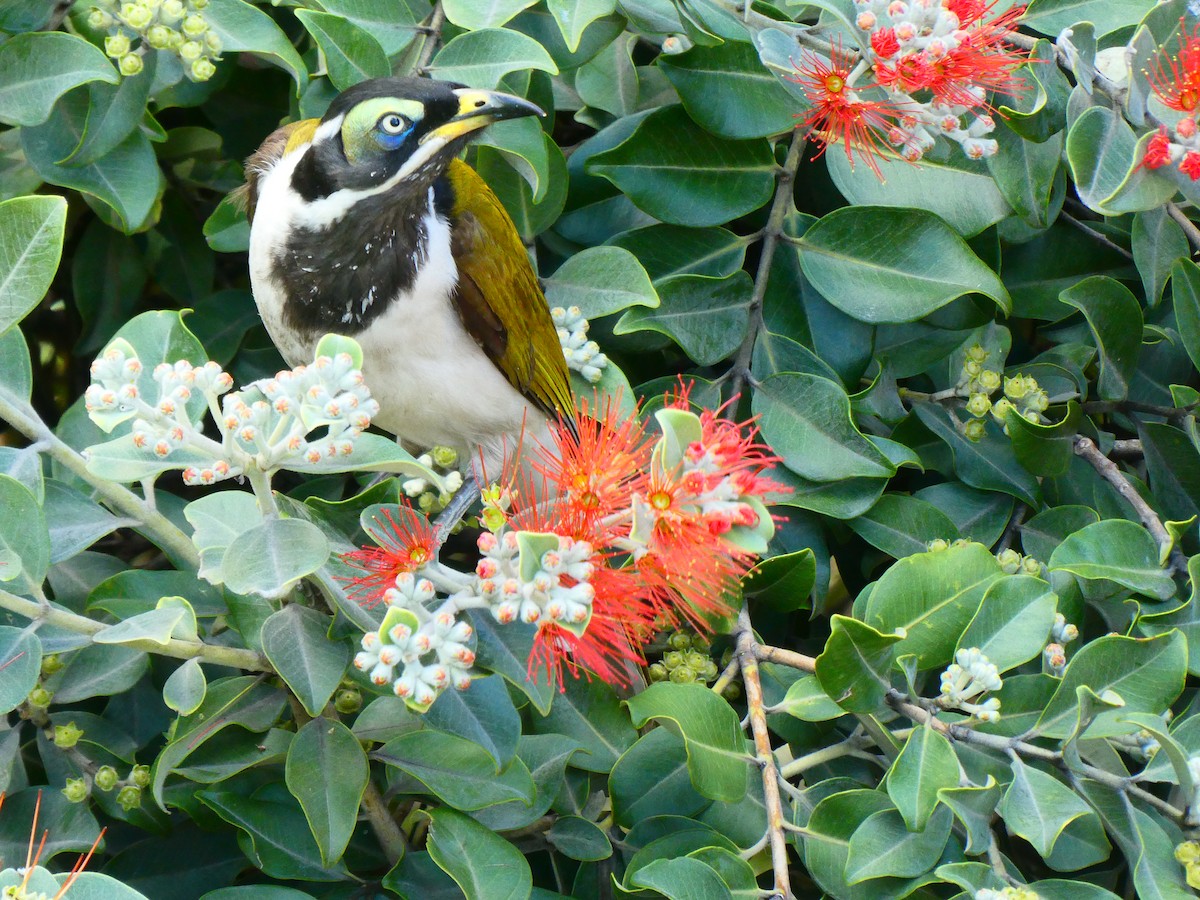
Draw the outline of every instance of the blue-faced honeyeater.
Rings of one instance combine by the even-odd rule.
[[[311,360],[318,339],[328,331],[354,337],[362,347],[364,377],[381,409],[374,422],[414,447],[451,446],[484,464],[488,477],[496,477],[502,458],[513,453],[525,435],[544,435],[547,420],[573,412],[568,373],[555,327],[528,256],[511,218],[481,177],[457,157],[471,136],[494,121],[542,113],[537,106],[519,97],[419,78],[385,78],[360,83],[336,97],[322,119],[301,120],[274,131],[247,163],[246,201],[251,224],[250,269],[253,292],[263,321],[284,358],[293,365]]]

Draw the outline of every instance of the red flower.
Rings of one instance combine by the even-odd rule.
[[[1141,165],[1149,169],[1155,169],[1167,165],[1171,162],[1170,141],[1166,126],[1160,126],[1159,130],[1148,142]]]
[[[1165,60],[1157,59],[1148,75],[1155,95],[1165,106],[1178,111],[1190,113],[1195,112],[1200,105],[1200,24],[1189,34],[1184,28],[1184,19],[1180,19],[1181,43],[1177,56],[1167,55]]]
[[[890,27],[876,30],[870,34],[870,41],[872,49],[879,59],[889,59],[899,51],[899,44],[894,29]]]
[[[1200,180],[1200,153],[1189,151],[1184,156],[1179,165],[1179,169],[1193,181]]]
[[[366,531],[378,546],[362,548],[342,555],[342,561],[354,568],[361,569],[365,574],[346,579],[349,584],[348,595],[367,608],[375,607],[382,599],[385,592],[395,586],[396,576],[406,572],[414,572],[435,558],[437,543],[435,531],[426,519],[406,504],[401,504],[394,517],[390,510],[383,510],[383,522],[377,515],[374,519],[375,527]]]
[[[1006,43],[1026,9],[1022,6],[1012,7],[990,21],[983,21],[994,5],[982,6],[969,1],[959,7],[974,18],[967,20],[960,15],[964,35],[957,46],[938,59],[931,60],[933,75],[928,86],[938,101],[946,105],[987,106],[980,98],[979,93],[998,93],[1014,96],[1025,90],[1025,83],[1015,75],[1015,70],[1027,61],[1026,55]]]
[[[852,70],[852,58],[838,47],[833,47],[830,61],[808,50],[802,51],[802,59],[791,79],[802,86],[811,108],[803,122],[807,137],[816,139],[821,145],[818,157],[833,143],[843,143],[848,160],[853,167],[856,153],[882,181],[877,161],[888,149],[886,136],[892,120],[900,114],[889,102],[860,99],[858,90],[846,84]]]

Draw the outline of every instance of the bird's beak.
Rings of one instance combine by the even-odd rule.
[[[447,143],[497,121],[533,115],[546,116],[545,112],[538,106],[522,98],[505,93],[465,88],[454,90],[459,102],[458,112],[448,121],[426,133],[420,143],[435,137]]]

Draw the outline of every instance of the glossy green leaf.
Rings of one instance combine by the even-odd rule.
[[[528,698],[538,712],[544,715],[549,712],[559,692],[553,678],[544,671],[530,676],[528,672],[528,659],[533,646],[534,628],[518,623],[500,626],[490,614],[476,613],[468,616],[476,635],[477,666],[500,675]]]
[[[661,280],[658,285],[659,302],[653,309],[640,306],[629,309],[614,326],[615,334],[628,334],[640,331],[654,331],[669,336],[697,363],[703,365],[714,364],[732,355],[741,344],[748,323],[753,284],[746,272],[738,271],[728,278],[718,279],[696,275],[680,275]]]
[[[1055,36],[1064,28],[1081,21],[1095,22],[1097,35],[1103,35],[1122,27],[1137,24],[1154,4],[1148,0],[1120,0],[1116,3],[1109,0],[1034,0],[1022,22],[1042,33]]]
[[[1144,634],[1159,635],[1177,628],[1187,639],[1189,674],[1200,674],[1200,601],[1200,555],[1190,557],[1188,564],[1188,578],[1191,585],[1191,595],[1184,605],[1172,610],[1144,616],[1139,623]]]
[[[583,250],[570,258],[546,282],[546,298],[551,306],[578,307],[584,316],[589,319],[610,315],[633,306],[659,307],[659,298],[644,268],[633,254],[619,247],[595,247]]]
[[[428,847],[433,860],[455,880],[466,896],[502,900],[523,900],[531,895],[532,879],[528,864],[518,849],[506,840],[480,825],[465,815],[446,809],[431,809],[424,812],[430,819]]]
[[[369,777],[369,765],[362,746],[346,726],[339,721],[316,717],[299,729],[288,750],[285,768],[285,778],[288,789],[300,804],[321,854],[322,862],[328,866],[337,862],[342,856],[355,828],[361,802]]]
[[[457,81],[481,89],[495,89],[502,78],[510,72],[536,69],[554,74],[558,72],[557,66],[543,47],[531,38],[516,31],[502,28],[485,28],[463,33],[450,40],[436,55],[430,67],[430,74],[439,79]]]
[[[1076,793],[1059,780],[1035,767],[1027,765],[1018,758],[1014,758],[1011,763],[1013,778],[997,809],[1009,831],[1027,840],[1044,858],[1050,854],[1061,832],[1074,819],[1091,814],[1091,808],[1080,799]]]
[[[560,32],[568,50],[573,53],[578,50],[584,33],[594,21],[612,13],[615,8],[615,0],[548,0],[547,6]]]
[[[26,316],[44,297],[57,270],[62,249],[67,207],[65,201],[58,197],[21,197],[0,203],[0,334]],[[0,45],[1,54],[8,45]]]
[[[1100,356],[1099,395],[1104,400],[1122,400],[1128,394],[1138,361],[1142,337],[1142,313],[1137,300],[1127,288],[1114,280],[1103,276],[1096,276],[1082,281],[1059,294],[1062,302],[1081,310],[1091,331]]]
[[[895,657],[895,646],[902,638],[897,634],[883,634],[874,628],[855,619],[835,614],[831,619],[831,634],[822,653],[816,658],[815,675],[827,697],[849,712],[872,713],[878,709],[891,685],[890,676]]]
[[[620,826],[628,828],[643,820],[658,815],[696,816],[712,802],[696,790],[692,783],[688,767],[688,755],[683,739],[675,732],[666,728],[655,728],[643,735],[613,765],[608,784],[614,819]]]
[[[341,91],[365,80],[390,76],[391,68],[384,50],[371,34],[352,22],[340,16],[301,8],[296,15],[322,52],[330,81]]]
[[[880,897],[880,887],[897,885],[901,882],[875,880],[861,887],[851,887],[846,880],[849,846],[853,836],[872,815],[894,808],[886,794],[875,790],[844,789],[819,800],[811,811],[803,838],[804,858],[805,866],[819,886],[831,895],[861,900]]]
[[[688,755],[688,764],[693,786],[702,794],[713,799],[731,802],[741,799],[745,790],[745,767],[748,763],[743,735],[736,714],[724,699],[701,685],[658,682],[626,702],[635,725],[639,727],[651,719],[658,719],[683,737]]]
[[[502,679],[497,677],[473,678],[469,691],[444,691],[422,717],[427,727],[471,740],[488,751],[500,768],[506,766],[516,753],[521,731],[520,719]]]
[[[505,764],[503,777],[514,780],[527,775],[534,781],[533,803],[519,797],[469,812],[472,818],[495,831],[505,831],[530,827],[548,813],[561,794],[570,788],[566,783],[567,767],[582,749],[578,742],[563,735],[551,734],[522,735],[518,743],[516,760]]]
[[[533,4],[533,0],[486,0],[482,3],[477,0],[445,0],[444,4],[446,16],[449,21],[468,31],[502,26],[524,9]]]
[[[821,218],[797,240],[803,272],[828,301],[849,315],[869,323],[914,321],[968,293],[981,293],[992,299],[1004,312],[1012,308],[1008,293],[994,272],[985,265],[944,221],[927,211],[871,206],[856,206],[838,210]],[[878,240],[879,233],[888,234],[888,240]]]
[[[949,838],[953,817],[949,809],[943,806],[934,812],[923,830],[914,832],[905,828],[905,821],[896,810],[883,810],[868,817],[850,838],[847,854],[846,880],[853,884],[884,876],[913,877],[921,874],[936,865]]]
[[[546,833],[547,840],[561,853],[569,858],[584,861],[594,861],[609,858],[612,854],[612,847],[604,831],[591,821],[577,816],[560,816]]]
[[[475,810],[511,800],[518,800],[529,805],[533,802],[535,786],[528,770],[523,764],[512,764],[499,774],[495,761],[485,750],[464,739],[433,731],[413,731],[394,738],[373,753],[373,757],[410,775],[426,787],[433,794],[456,809]]]
[[[4,581],[10,582],[8,587],[23,593],[39,590],[47,572],[51,550],[48,531],[44,515],[37,500],[26,486],[10,476],[0,474],[0,552],[4,552],[7,561]]]
[[[1167,213],[1164,207],[1135,214],[1131,231],[1131,242],[1134,261],[1141,277],[1145,297],[1151,306],[1159,304],[1167,279],[1188,266],[1189,246],[1181,228]],[[1176,317],[1180,316],[1178,299],[1175,299]]]
[[[284,596],[299,579],[318,570],[330,556],[328,540],[314,524],[298,519],[269,519],[237,535],[225,552],[221,565],[224,582],[228,588],[239,593],[255,593],[271,599]]]
[[[42,657],[41,643],[36,634],[28,630],[0,625],[0,703],[0,711],[7,713],[25,701],[27,696],[37,683],[40,672]]]
[[[723,228],[692,228],[674,225],[656,224],[622,233],[611,240],[611,244],[627,249],[636,256],[652,280],[656,282],[673,275],[692,274],[721,278],[727,277],[740,269],[745,255],[746,243],[744,238]]]
[[[727,886],[713,869],[698,860],[683,857],[671,859],[661,858],[648,863],[629,878],[629,882],[632,886],[654,890],[671,900],[716,900],[732,897]]]
[[[939,789],[937,796],[939,801],[952,810],[955,816],[966,829],[968,839],[967,852],[973,855],[985,852],[990,844],[992,821],[1003,789],[990,775],[985,786],[952,787]]]
[[[1055,620],[1058,599],[1046,582],[1039,578],[1019,574],[997,580],[988,587],[978,611],[960,638],[958,649],[977,647],[1002,673],[1039,655],[1048,641],[1048,636]]]
[[[1137,524],[1121,519],[1109,519],[1090,525],[1068,536],[1055,550],[1047,563],[1051,569],[1061,569],[1087,580],[1103,579],[1117,583],[1133,591],[1166,600],[1175,594],[1175,583],[1161,567],[1158,546],[1148,532]]]
[[[917,727],[912,731],[888,773],[887,780],[887,792],[899,811],[904,826],[911,832],[924,831],[930,824],[930,818],[939,801],[938,793],[941,789],[956,787],[959,781],[959,763],[949,740],[931,727]]]
[[[885,494],[869,511],[847,523],[857,534],[872,545],[897,559],[927,550],[930,541],[937,539],[952,541],[959,538],[958,529],[948,517],[933,505],[914,497],[900,494]]]
[[[308,73],[303,62],[286,35],[268,14],[244,0],[211,0],[204,10],[204,16],[210,27],[220,38],[225,52],[242,51],[261,57],[267,62],[284,70],[294,79],[299,92],[308,81]]]
[[[198,658],[188,659],[169,676],[163,687],[163,699],[167,706],[182,716],[190,715],[198,709],[203,702],[207,691],[207,683]]]
[[[792,611],[807,607],[811,593],[816,582],[817,568],[813,550],[805,549],[764,559],[754,566],[743,580],[743,595],[771,608],[783,611]]]
[[[8,125],[34,126],[46,122],[57,99],[73,88],[94,81],[117,84],[119,77],[113,65],[98,48],[77,36],[56,31],[34,32],[12,36],[0,48],[0,121]]]
[[[1071,400],[1063,417],[1059,422],[1048,424],[1030,422],[1014,409],[1010,409],[1007,416],[1009,434],[1016,457],[1026,469],[1036,475],[1053,477],[1066,474],[1074,454],[1074,443],[1081,415],[1080,406]]]
[[[1035,143],[1022,137],[1009,128],[1001,127],[993,133],[999,144],[999,152],[988,160],[988,169],[994,179],[999,192],[1016,213],[1030,226],[1038,228],[1048,226],[1053,219],[1053,200],[1057,183],[1061,184],[1059,169],[1063,145],[1061,133],[1051,136],[1042,143]]]
[[[1200,268],[1188,259],[1178,259],[1172,264],[1171,273],[1172,299],[1179,332],[1185,349],[1194,366],[1200,369]]]
[[[1161,206],[1175,195],[1177,189],[1174,183],[1141,166],[1140,160],[1151,134],[1144,135],[1140,141],[1122,117],[1103,106],[1094,106],[1087,109],[1072,125],[1067,136],[1065,153],[1080,199],[1093,210],[1109,215],[1146,210]]]
[[[532,730],[542,734],[563,734],[578,742],[587,752],[573,759],[573,765],[584,770],[601,773],[609,772],[620,756],[633,744],[637,737],[635,729],[612,688],[598,680],[586,681],[573,679],[565,683],[566,690],[555,698],[553,705],[544,717],[535,717]]]
[[[330,640],[328,632],[332,623],[329,618],[311,609],[292,603],[270,616],[262,626],[262,650],[275,669],[292,690],[310,715],[319,715],[342,679],[349,662],[349,649],[344,642]]]

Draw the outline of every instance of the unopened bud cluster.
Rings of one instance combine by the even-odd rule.
[[[442,511],[463,483],[462,475],[458,468],[459,454],[455,449],[443,446],[435,446],[429,451],[418,457],[418,462],[442,475],[442,490],[425,478],[413,478],[402,482],[401,487],[406,496],[412,499],[416,508],[426,516],[431,517]]]
[[[981,722],[996,722],[1000,717],[1000,699],[993,697],[980,704],[971,702],[981,694],[1000,690],[1003,684],[996,666],[977,648],[959,649],[955,655],[955,660],[941,676],[941,687],[938,701],[942,706],[962,709]]]
[[[589,321],[583,316],[579,307],[573,306],[568,308],[555,307],[551,311],[568,368],[577,372],[590,383],[596,384],[602,377],[602,371],[608,364],[608,359],[600,350],[596,342],[588,339]]]
[[[986,432],[984,419],[989,415],[1008,433],[1007,415],[1010,410],[1014,410],[1028,421],[1036,424],[1042,421],[1042,415],[1049,406],[1049,397],[1034,378],[1026,375],[1004,376],[998,371],[985,367],[989,352],[978,343],[966,351],[960,383],[962,391],[967,397],[965,409],[973,417],[964,426],[965,436],[974,441],[981,440]],[[992,396],[1002,388],[1003,396],[993,401]]]
[[[702,635],[677,630],[667,638],[668,649],[663,652],[661,660],[650,665],[647,672],[650,682],[669,680],[674,683],[712,683],[719,674],[718,666],[709,654],[709,644]]]
[[[1200,842],[1192,840],[1178,844],[1174,850],[1174,856],[1177,862],[1184,866],[1187,884],[1194,889],[1200,889]]]
[[[1055,622],[1051,630],[1050,641],[1044,649],[1042,657],[1045,671],[1057,677],[1061,676],[1066,667],[1067,661],[1065,645],[1077,639],[1079,634],[1078,629],[1074,624],[1067,623],[1062,613],[1056,613]]]
[[[1018,551],[1009,548],[1003,550],[996,554],[997,561],[1003,571],[1008,575],[1022,574],[1037,577],[1041,577],[1043,573],[1043,563],[1032,556],[1024,556]]]
[[[104,43],[106,54],[115,60],[123,76],[137,75],[143,68],[143,56],[147,50],[169,51],[179,57],[186,77],[195,82],[206,81],[212,77],[222,49],[221,38],[211,27],[202,11],[208,4],[208,0],[96,0],[95,6],[90,10],[87,20],[91,29],[108,33]]]
[[[91,367],[92,382],[85,393],[85,406],[91,420],[107,431],[132,418],[131,441],[136,449],[168,463],[177,458],[186,484],[207,485],[240,475],[252,467],[266,473],[283,467],[302,471],[353,455],[355,442],[379,410],[350,354],[320,355],[313,364],[298,366],[232,394],[233,378],[212,361],[196,367],[185,360],[158,365],[151,374],[155,390],[143,397],[142,365],[132,346],[122,339],[114,340]],[[211,413],[222,435],[219,442],[202,434],[205,411]],[[317,429],[321,436],[310,442],[307,436]]]
[[[109,765],[103,765],[96,769],[90,780],[86,777],[67,779],[62,792],[68,801],[74,803],[82,803],[90,796],[92,787],[106,793],[116,790],[116,802],[128,812],[140,807],[142,798],[142,790],[150,784],[151,778],[150,767],[143,765],[134,765],[125,779],[121,779],[116,769]]]

